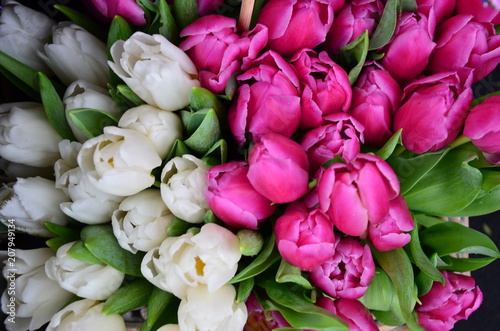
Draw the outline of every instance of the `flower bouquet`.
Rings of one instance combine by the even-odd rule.
[[[0,156],[3,184],[0,190],[5,288],[1,301],[7,330],[185,330],[376,330],[404,326],[412,330],[451,330],[457,320],[467,319],[481,304],[483,294],[469,274],[500,257],[499,249],[489,237],[467,226],[467,218],[500,210],[500,97],[497,92],[474,95],[472,88],[489,76],[500,61],[500,37],[494,27],[500,21],[498,1],[464,0],[167,0],[91,0],[34,9],[11,0],[4,0],[0,21],[0,71],[24,97],[23,102],[0,104]],[[35,249],[19,248],[21,235],[40,244]]]

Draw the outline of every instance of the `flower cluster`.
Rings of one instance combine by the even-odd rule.
[[[500,96],[491,94],[475,100],[472,87],[490,74],[500,62],[500,37],[494,29],[500,18],[496,1],[483,6],[481,0],[267,0],[249,10],[246,0],[235,8],[222,1],[85,0],[86,10],[97,22],[66,6],[55,6],[69,21],[58,22],[17,2],[5,0],[0,18],[0,68],[32,101],[0,104],[0,162],[7,183],[0,188],[0,221],[30,235],[46,238],[46,247],[27,251],[9,246],[8,252],[17,252],[16,290],[2,296],[2,309],[9,314],[7,303],[14,301],[18,323],[5,320],[7,330],[35,330],[48,322],[47,330],[102,329],[127,330],[123,315],[141,308],[147,312],[140,330],[248,330],[263,330],[285,327],[301,330],[378,330],[377,322],[397,326],[406,324],[413,330],[448,330],[481,306],[482,293],[468,273],[500,257],[499,249],[486,235],[445,218],[484,215],[498,210],[500,151],[499,138]],[[483,255],[481,259],[456,257],[463,252]],[[49,299],[42,299],[46,287],[54,290]],[[239,20],[223,12],[240,10]],[[11,264],[8,259],[3,270],[7,279]]]

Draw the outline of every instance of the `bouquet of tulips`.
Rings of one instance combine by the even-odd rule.
[[[24,101],[0,104],[0,166],[4,183],[0,189],[0,218],[7,245],[1,253],[7,285],[1,303],[7,330],[124,330],[135,325],[136,330],[186,331],[283,330],[378,330],[381,325],[433,331],[451,330],[457,320],[465,319],[481,305],[483,296],[470,273],[500,258],[499,250],[489,237],[457,221],[500,210],[500,95],[473,93],[500,63],[500,37],[494,28],[500,21],[500,1],[458,0],[89,0],[82,3],[31,8],[12,0],[3,0],[0,21],[0,71],[22,94]],[[15,237],[22,234],[43,239],[39,248],[23,249]]]

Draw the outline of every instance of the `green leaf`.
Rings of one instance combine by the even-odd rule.
[[[393,284],[390,278],[384,270],[377,268],[375,274],[375,276],[369,286],[364,296],[359,299],[368,309],[372,310],[376,310],[385,311],[390,310],[397,295]]]
[[[198,6],[196,0],[175,0],[173,7],[174,12],[174,16],[179,27],[182,29],[195,21],[199,17],[198,10]]]
[[[143,100],[134,92],[132,90],[129,86],[121,84],[122,85],[117,85],[117,89],[119,94],[123,96],[126,100],[134,106],[139,106],[147,103]]]
[[[70,257],[81,261],[88,264],[102,264],[103,262],[92,254],[84,245],[82,240],[77,240],[71,247],[68,251],[67,253]]]
[[[430,260],[424,252],[420,243],[418,227],[415,227],[411,232],[410,250],[414,261],[416,265],[430,280],[435,281],[439,281],[444,285],[445,281],[444,277]]]
[[[110,49],[115,42],[119,40],[127,40],[133,33],[131,26],[127,22],[127,21],[120,16],[115,16],[112,21],[109,30],[107,38],[107,42],[108,60],[112,60],[110,53]]]
[[[185,154],[189,154],[191,153],[189,149],[184,142],[178,139],[174,142],[174,143],[172,148],[167,157],[164,161],[164,164],[175,157],[180,157]]]
[[[415,214],[414,217],[415,222],[419,225],[426,227],[429,227],[433,225],[441,223],[446,222],[446,221],[440,218],[427,215],[423,214]]]
[[[155,286],[144,278],[138,278],[120,288],[109,297],[104,304],[102,311],[103,315],[119,314],[123,314],[132,310],[139,308],[147,303]]]
[[[439,268],[445,270],[449,270],[457,272],[468,272],[476,270],[484,267],[497,259],[494,257],[467,258],[460,258],[446,257],[445,261],[449,263]]]
[[[79,239],[80,238],[80,234],[79,230],[64,226],[54,223],[49,222],[45,222],[44,225],[52,234],[56,236],[65,238],[72,239],[71,241],[75,241]]]
[[[204,114],[203,120],[193,133],[184,142],[188,147],[194,151],[203,155],[208,152],[217,141],[221,139],[221,131],[218,118],[214,110],[215,109],[208,109],[199,111],[193,114],[190,119],[188,125],[188,132],[193,130],[191,123],[191,119],[195,120],[194,123],[198,119],[201,114],[197,115],[200,113]]]
[[[87,108],[81,108],[77,109],[70,110],[68,114],[73,123],[84,133],[86,137],[91,138],[101,135],[105,126],[117,126],[118,122],[117,118],[110,114],[100,110]]]
[[[80,26],[101,40],[105,41],[107,37],[106,33],[107,29],[105,29],[97,22],[91,19],[85,15],[78,11],[67,6],[57,4],[53,6],[66,16],[70,20],[74,23]]]
[[[40,99],[39,90],[37,82],[38,78],[38,72],[13,58],[0,50],[0,72],[8,79],[18,88],[33,99],[39,101]]]
[[[186,233],[188,229],[192,227],[193,225],[175,216],[173,216],[171,220],[170,224],[167,229],[167,235],[168,237],[172,237],[179,236]]]
[[[189,103],[191,108],[197,111],[204,109],[210,109],[210,108],[214,109],[217,114],[219,119],[222,119],[226,117],[226,113],[225,108],[221,101],[220,101],[218,97],[208,90],[200,87],[193,87],[190,93],[189,98]]]
[[[165,0],[158,0],[158,13],[160,16],[160,21],[161,25],[159,28],[159,33],[169,40],[172,43],[177,45],[180,41],[178,28],[171,11],[169,6]]]
[[[284,260],[282,259],[276,275],[276,281],[279,283],[294,283],[304,288],[309,289],[313,289],[313,287],[309,281],[304,277],[302,275],[302,271],[298,268],[289,264]]]
[[[367,30],[365,30],[358,38],[342,48],[340,54],[336,60],[348,73],[350,84],[354,85],[365,62],[368,52],[369,39]]]
[[[371,50],[375,50],[379,49],[388,43],[392,37],[395,30],[398,17],[398,0],[388,0],[386,4],[380,21],[371,37],[368,49]]]
[[[417,4],[415,0],[400,0],[400,9],[401,11],[410,12],[416,12],[417,10]]]
[[[375,154],[384,160],[388,159],[393,153],[401,138],[402,129],[401,129],[395,133],[384,145],[381,149],[376,152]]]
[[[75,240],[70,240],[67,238],[59,237],[55,237],[49,239],[45,242],[48,247],[55,251],[62,246],[70,242],[74,241]]]
[[[38,77],[42,102],[48,119],[50,123],[60,136],[64,139],[75,140],[75,138],[67,121],[64,106],[60,97],[52,83],[45,74],[39,72]]]
[[[155,324],[165,310],[168,305],[174,297],[172,293],[167,292],[155,287],[152,292],[148,304],[148,313],[146,321],[146,325],[152,326]]]
[[[254,278],[250,278],[238,283],[238,288],[236,298],[235,300],[237,303],[244,302],[249,296],[254,287]]]
[[[228,148],[226,140],[222,139],[221,139],[215,143],[212,147],[202,158],[203,161],[208,164],[214,166],[214,165],[223,164],[227,162],[227,158]]]
[[[92,254],[105,263],[126,274],[139,277],[143,277],[140,270],[142,260],[145,254],[141,252],[134,254],[121,248],[113,233],[113,228],[109,225],[91,225],[84,227],[81,233],[81,237],[86,247]]]

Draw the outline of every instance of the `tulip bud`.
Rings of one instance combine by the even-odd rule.
[[[243,229],[238,231],[236,235],[239,240],[240,244],[240,251],[243,256],[253,256],[257,255],[260,251],[263,245],[263,237],[260,232],[247,229]]]
[[[322,297],[318,299],[316,304],[321,307],[330,311],[344,320],[351,331],[378,331],[379,329],[370,311],[358,300],[346,299],[341,298],[333,300],[330,298]]]
[[[485,5],[485,1],[481,0],[456,0],[456,13],[459,14],[473,15],[476,22],[494,23],[495,25],[500,23],[500,8],[497,1],[497,6]]]
[[[85,5],[90,8],[90,11],[97,10],[100,17],[101,16],[111,19],[117,16],[121,16],[130,23],[134,25],[142,26],[146,24],[146,20],[143,9],[139,6],[135,0],[112,0],[114,1],[106,0],[84,0]]]
[[[443,21],[448,18],[453,14],[457,0],[416,0],[417,6],[417,11],[423,14],[429,18],[430,24],[434,27],[438,25]]]

